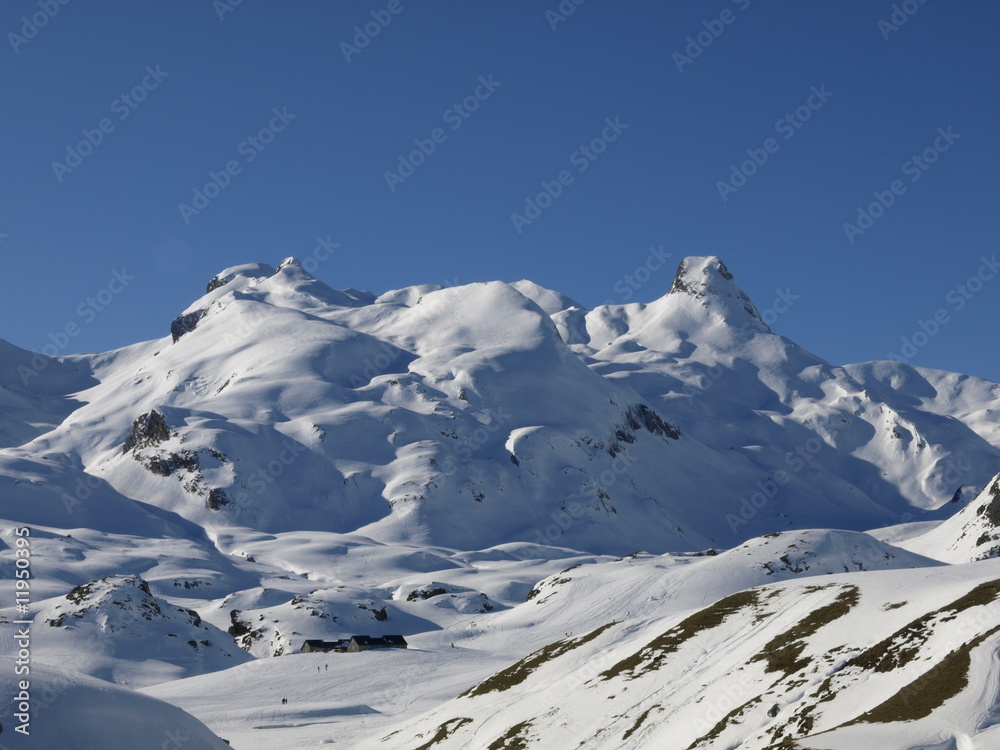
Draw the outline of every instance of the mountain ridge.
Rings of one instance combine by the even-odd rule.
[[[817,625],[790,659],[823,686],[843,651],[861,654],[876,641],[831,639],[818,620],[832,613],[857,626],[871,618],[879,637],[926,616],[931,640],[948,581],[973,590],[995,566],[1000,384],[890,361],[834,366],[774,331],[720,258],[684,258],[668,291],[652,302],[584,308],[571,298],[528,281],[414,286],[381,294],[327,286],[293,258],[224,268],[156,339],[101,353],[47,358],[0,342],[0,517],[6,521],[0,560],[14,573],[14,528],[29,528],[36,578],[31,610],[39,663],[128,685],[181,706],[236,743],[323,741],[329,716],[358,747],[394,724],[402,747],[445,730],[441,743],[459,743],[488,722],[491,741],[557,743],[558,729],[533,709],[538,705],[576,722],[521,661],[540,649],[553,686],[590,696],[595,675],[576,656],[612,669],[604,650],[632,666],[648,662],[643,647],[685,622],[737,627],[718,643],[700,627],[689,636],[710,654],[703,665],[678,666],[677,678],[736,679],[768,643],[797,631],[768,596]],[[690,737],[708,747],[716,736],[751,747],[794,746],[823,715],[825,701],[770,694],[770,672],[761,667],[746,696]],[[685,702],[653,701],[636,716],[618,711],[610,693],[590,710],[598,722],[629,718],[620,735],[576,737],[601,748],[654,745],[700,712]],[[354,634],[405,634],[410,650],[330,662],[338,681],[298,649],[306,638],[343,638]],[[222,687],[235,676],[256,675],[294,695],[310,691],[303,708],[275,709],[269,687],[235,707]],[[463,692],[525,673],[516,710],[495,725],[484,720],[508,700],[507,690],[483,692],[466,717]],[[985,620],[962,618],[959,646],[981,663],[997,644]],[[874,603],[894,582],[935,592],[882,611]],[[824,726],[848,738],[859,712],[840,708]],[[873,711],[884,698],[850,683],[843,688]],[[373,663],[400,677],[399,688],[385,688]],[[969,716],[993,704],[972,700],[957,691]],[[920,668],[952,668],[937,650]],[[988,673],[970,671],[970,690],[983,688]],[[156,652],[168,628],[181,645]],[[756,646],[744,650],[741,627]]]

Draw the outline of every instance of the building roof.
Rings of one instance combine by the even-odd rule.
[[[373,637],[365,635],[353,635],[350,640],[355,642],[359,645],[372,646],[389,646],[408,645],[402,635],[388,635],[380,637]]]
[[[306,639],[303,643],[303,647],[309,646],[316,648],[333,648],[346,645],[349,641],[345,640],[328,641],[321,639]]]

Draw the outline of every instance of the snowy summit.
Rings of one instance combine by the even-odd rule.
[[[48,358],[0,341],[0,491],[6,607],[0,616],[30,631],[31,739],[16,700],[0,707],[0,722],[11,747],[57,746],[161,748],[170,732],[181,747],[288,748],[330,743],[359,748],[844,748],[991,747],[997,744],[1000,565],[1000,428],[995,420],[1000,384],[890,361],[835,366],[779,334],[716,256],[682,259],[670,288],[652,302],[586,307],[530,281],[415,286],[379,294],[327,286],[295,259],[233,266],[194,286],[192,304],[162,324],[163,337],[103,353]],[[398,635],[409,648],[301,649],[304,642],[386,643]],[[10,696],[20,693],[15,647],[2,683]],[[30,560],[30,594],[16,595],[20,558]],[[104,721],[93,720],[96,705],[114,707]]]

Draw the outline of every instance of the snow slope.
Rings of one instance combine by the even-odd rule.
[[[889,362],[833,366],[780,335],[773,308],[761,313],[718,257],[685,258],[669,290],[649,304],[604,305],[592,310],[529,281],[417,286],[382,293],[333,289],[309,275],[296,260],[225,268],[174,321],[163,321],[164,338],[103,353],[48,358],[0,342],[0,617],[33,621],[33,659],[100,697],[100,677],[177,704],[241,748],[310,747],[322,742],[381,747],[590,747],[862,746],[858,733],[879,747],[969,746],[990,740],[996,712],[992,594],[955,612],[946,608],[995,574],[995,510],[1000,454],[996,383]],[[924,672],[954,678],[955,694],[895,735],[860,717],[906,685],[921,696]],[[404,634],[409,650],[330,655],[296,654],[304,639],[354,635]],[[31,602],[28,613],[14,613],[16,527],[30,529]],[[910,624],[917,629],[886,646],[897,662],[848,663]],[[771,651],[793,660],[794,673],[771,669]],[[646,646],[667,637],[663,659]],[[795,628],[830,615],[808,633]]]
[[[931,529],[901,542],[908,549],[951,563],[956,563],[1000,557],[1000,474],[997,474],[975,499],[950,518]]]
[[[134,691],[63,669],[33,666],[27,678],[29,685],[27,692],[31,707],[25,733],[15,730],[25,722],[14,715],[20,713],[14,700],[4,700],[0,706],[0,724],[3,728],[3,746],[12,750],[46,748],[60,748],[64,750],[93,750],[97,748],[127,748],[133,750],[224,750],[230,747],[202,723],[177,707]],[[0,661],[0,691],[11,698],[21,695],[20,676],[15,675],[13,658],[5,656]]]
[[[976,379],[956,380],[897,364],[836,369],[771,331],[718,258],[685,259],[669,293],[649,305],[605,306],[585,314],[586,330],[570,334],[558,321],[578,305],[528,282],[479,284],[382,295],[335,291],[308,275],[293,258],[274,269],[259,263],[225,270],[174,323],[172,337],[92,357],[86,363],[97,384],[75,395],[85,403],[55,428],[11,450],[15,456],[67,455],[129,497],[140,498],[207,528],[246,526],[274,533],[302,528],[361,533],[382,541],[407,541],[474,550],[514,540],[552,543],[608,553],[728,546],[774,529],[810,527],[864,528],[951,515],[948,501],[968,488],[980,489],[1000,464],[996,433],[984,427],[997,389]],[[166,434],[133,450],[123,450],[135,424],[155,412],[164,420]]]
[[[435,748],[497,747],[594,748],[718,748],[986,747],[995,734],[1000,567],[990,564],[831,575],[816,581],[793,581],[744,590],[701,609],[684,611],[637,626],[611,620],[596,629],[557,641],[469,688],[456,698],[357,747],[411,748],[433,736]]]

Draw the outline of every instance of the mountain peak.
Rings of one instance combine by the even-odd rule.
[[[739,287],[732,274],[721,259],[716,256],[693,256],[685,258],[680,262],[673,282],[667,294],[668,299],[689,296],[700,301],[704,306],[711,306],[713,301],[720,303],[726,308],[741,308],[761,325],[765,330],[769,330],[749,296]]]
[[[206,293],[209,293],[229,283],[240,276],[250,280],[261,280],[276,274],[276,268],[263,263],[251,263],[234,266],[225,269],[211,279],[207,284]]]
[[[284,259],[277,268],[277,272],[280,272],[285,269],[289,268],[297,270],[302,270],[304,274],[305,272],[299,260],[295,256],[291,256]]]
[[[693,256],[684,258],[680,263],[673,282],[667,294],[689,294],[698,298],[724,290],[728,287],[734,286],[734,277],[721,259],[715,256]]]

